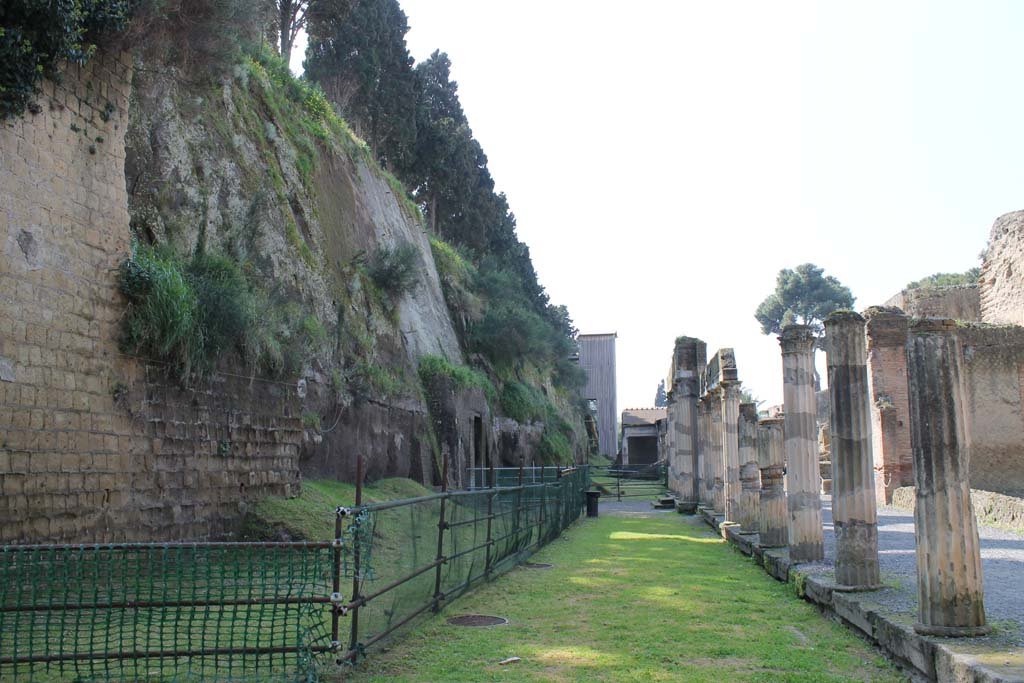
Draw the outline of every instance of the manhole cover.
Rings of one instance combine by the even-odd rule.
[[[544,563],[524,562],[521,566],[527,569],[549,569],[553,567],[553,564],[549,563]]]
[[[503,625],[508,624],[508,620],[504,618],[496,616],[472,614],[455,616],[446,619],[448,624],[459,626],[474,627],[481,627]]]

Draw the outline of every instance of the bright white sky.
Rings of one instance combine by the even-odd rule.
[[[853,289],[858,310],[884,301],[910,281],[938,271],[962,271],[976,265],[996,216],[1024,207],[1024,89],[1020,85],[1024,62],[1024,2],[805,2],[638,0],[628,3],[596,0],[400,0],[411,25],[407,43],[417,61],[439,48],[449,54],[464,108],[500,191],[506,192],[542,282],[555,303],[566,303],[581,332],[617,332],[619,408],[652,405],[658,381],[666,375],[675,336],[700,336],[712,351],[732,345],[745,386],[769,404],[781,402],[781,362],[777,340],[761,334],[752,312],[774,286],[777,270],[812,261]]]

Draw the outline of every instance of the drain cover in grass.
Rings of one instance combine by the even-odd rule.
[[[504,618],[496,616],[472,614],[460,615],[451,617],[446,620],[448,624],[459,626],[474,627],[479,627],[503,625],[508,624],[508,620]]]
[[[544,563],[524,562],[521,566],[527,569],[551,569],[554,565],[550,563]]]

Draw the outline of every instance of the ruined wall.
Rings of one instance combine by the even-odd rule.
[[[116,268],[128,251],[130,237],[124,172],[126,128],[131,62],[127,55],[98,54],[86,67],[68,66],[59,85],[44,82],[40,113],[0,124],[0,492],[0,541],[104,541],[128,539],[197,538],[224,533],[247,502],[269,493],[288,495],[298,481],[298,453],[302,430],[296,410],[295,386],[220,375],[201,387],[184,390],[164,381],[160,370],[118,354],[119,318],[125,308],[116,286]]]
[[[912,317],[932,317],[949,318],[966,322],[982,321],[980,287],[976,285],[951,285],[953,286],[924,287],[902,291],[885,302],[884,306],[899,308]]]
[[[987,323],[1024,325],[1024,210],[1006,214],[997,218],[991,230],[981,269],[980,286],[981,320]]]
[[[968,425],[971,444],[970,481],[972,488],[1019,496],[1024,494],[1024,328],[1015,326],[995,327],[969,325],[960,328],[966,379],[966,408],[970,417]]]

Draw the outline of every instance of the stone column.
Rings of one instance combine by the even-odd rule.
[[[836,538],[836,588],[840,590],[870,590],[880,587],[877,520],[871,437],[871,413],[866,362],[865,318],[854,312],[835,312],[825,321],[831,433],[830,443],[833,481],[833,519]]]
[[[709,478],[708,471],[710,460],[708,456],[710,445],[710,418],[708,410],[708,404],[705,397],[698,400],[698,415],[699,419],[698,432],[698,447],[697,470],[698,474],[697,489],[699,503],[706,507],[712,507],[712,499],[711,494],[713,487],[713,477]]]
[[[759,501],[759,544],[764,547],[779,547],[788,545],[788,519],[786,497],[784,486],[785,452],[782,417],[759,419],[757,426],[757,448],[761,482]]]
[[[695,512],[699,497],[698,490],[699,411],[698,400],[700,390],[698,373],[706,365],[706,347],[703,341],[688,337],[678,337],[675,343],[672,368],[673,384],[672,396],[676,404],[676,419],[675,446],[677,455],[679,508],[681,512]]]
[[[779,338],[782,351],[784,395],[784,430],[788,483],[787,505],[788,509],[790,559],[795,563],[821,561],[824,557],[816,419],[816,401],[813,381],[815,336],[810,327],[801,325],[788,325],[783,329]]]
[[[970,433],[966,418],[962,369],[962,352],[955,321],[936,319],[916,320],[911,326],[907,344],[912,447],[916,493],[915,520],[919,602],[919,623],[914,626],[919,633],[943,636],[974,636],[988,633],[984,609],[979,537],[969,488]]]
[[[724,475],[724,514],[726,522],[738,522],[740,489],[739,474],[739,450],[738,431],[740,396],[740,381],[723,381],[721,395],[722,427],[723,446],[722,451],[722,464]]]
[[[710,431],[709,429],[710,442],[709,455],[710,461],[710,472],[713,484],[712,493],[713,508],[716,515],[724,517],[725,505],[725,470],[723,458],[723,450],[724,440],[721,401],[722,401],[720,387],[710,395],[709,411]]]
[[[752,403],[742,403],[739,407],[738,438],[740,490],[738,520],[741,533],[758,533],[760,478],[756,441],[758,419],[756,405]]]

